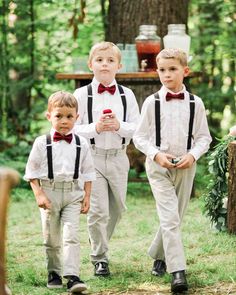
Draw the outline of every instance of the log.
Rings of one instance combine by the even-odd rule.
[[[0,167],[0,295],[7,295],[11,294],[10,290],[9,289],[6,285],[6,275],[5,252],[6,230],[7,218],[7,213],[9,197],[11,188],[17,184],[19,180],[19,175],[15,170],[8,168]]]
[[[228,232],[231,233],[236,234],[236,141],[234,141],[229,144],[228,149],[228,168],[229,172],[228,183],[228,196],[227,215],[227,224]]]

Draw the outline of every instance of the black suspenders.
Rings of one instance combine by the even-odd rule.
[[[88,113],[88,120],[89,124],[93,122],[92,111],[93,96],[92,95],[92,87],[90,83],[87,87],[88,95],[87,107]],[[95,143],[95,141],[93,137],[92,139],[90,139],[91,146],[92,145],[96,144]]]
[[[93,122],[92,111],[92,104],[93,100],[92,89],[91,83],[87,86],[88,96],[87,106],[88,114],[88,120],[89,124]],[[126,97],[124,93],[123,87],[120,85],[118,85],[118,87],[122,101],[124,111],[123,116],[123,120],[125,123],[126,119],[127,107]],[[93,146],[95,143],[95,141],[93,137],[91,140],[90,138],[90,142]],[[122,138],[122,145],[126,144],[125,143],[125,138]]]
[[[52,154],[52,150],[51,135],[49,134],[47,135],[46,136],[46,142],[47,152],[48,170],[48,177],[50,181],[53,181],[54,178],[53,173]],[[76,146],[76,153],[75,166],[73,180],[74,180],[78,179],[79,173],[80,152],[81,150],[80,140],[79,136],[75,134]]]
[[[156,146],[159,147],[160,147],[161,141],[161,133],[160,135],[161,129],[161,121],[160,114],[161,116],[160,109],[160,98],[158,93],[157,91],[154,95],[155,99],[155,120],[156,138]],[[191,148],[191,143],[192,135],[193,125],[195,110],[195,106],[194,95],[190,93],[190,110],[189,127],[187,145],[187,150],[190,150]]]

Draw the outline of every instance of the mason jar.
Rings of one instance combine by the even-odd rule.
[[[160,52],[161,46],[161,41],[160,37],[156,34],[157,29],[157,25],[141,25],[139,28],[139,34],[135,39],[137,53],[138,57],[139,69],[141,71],[156,71],[157,68],[156,63],[156,55]]]
[[[189,58],[190,44],[191,40],[190,36],[186,34],[186,28],[185,24],[169,24],[168,27],[168,31],[167,35],[163,37],[164,48],[177,48],[181,49],[186,52],[186,53]]]

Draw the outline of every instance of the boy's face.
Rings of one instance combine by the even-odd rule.
[[[96,79],[101,83],[106,86],[110,84],[114,79],[116,74],[121,67],[117,54],[113,49],[107,48],[109,49],[101,50],[96,50],[94,55],[89,65],[90,70],[92,70]]]
[[[164,59],[166,58],[160,58],[157,64],[158,69],[157,72],[158,72],[161,83],[170,90],[174,92],[178,92],[182,90],[182,85],[184,77],[186,77],[189,73],[189,69],[187,66],[183,66],[181,65],[179,60],[172,58]]]
[[[72,108],[64,106],[62,107],[56,107],[52,108],[51,112],[47,112],[46,117],[47,115],[47,119],[51,122],[53,128],[58,132],[63,135],[65,135],[69,133],[73,128],[76,121],[78,117],[78,115],[75,108]]]

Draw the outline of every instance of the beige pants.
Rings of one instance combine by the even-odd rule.
[[[51,209],[49,210],[40,209],[42,224],[44,243],[46,249],[47,267],[48,272],[55,271],[60,275],[67,276],[72,275],[79,276],[80,255],[79,232],[79,219],[81,207],[81,201],[83,197],[81,190],[75,190],[73,186],[67,185],[66,187],[62,186],[62,188],[59,182],[56,186],[52,186],[52,189],[47,183],[42,187],[51,202]]]
[[[186,263],[183,246],[181,238],[181,233],[180,226],[190,198],[196,167],[196,162],[191,168],[185,169],[171,169],[163,168],[151,159],[147,158],[146,163],[146,170],[153,194],[156,201],[157,212],[160,220],[160,227],[148,251],[149,255],[154,259],[158,259],[165,260],[167,265],[167,269],[170,273],[186,269]]]
[[[105,150],[96,148],[92,150],[96,171],[96,179],[93,183],[92,188],[90,209],[88,215],[88,226],[91,245],[91,261],[94,263],[103,261],[108,263],[108,258],[107,254],[108,250],[108,243],[114,231],[115,227],[121,218],[122,212],[126,210],[125,202],[127,190],[127,185],[129,165],[129,161],[125,149],[116,150],[118,149]]]

